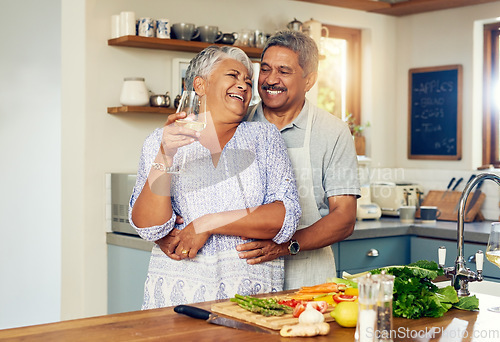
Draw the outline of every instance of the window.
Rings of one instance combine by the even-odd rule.
[[[500,75],[499,71],[500,59],[500,23],[489,24],[484,26],[484,72],[483,95],[483,165],[486,166],[492,165],[497,168],[500,167],[499,129],[500,119],[499,111],[500,109]]]
[[[361,30],[330,25],[323,25],[328,28],[329,36],[322,38],[320,50],[320,56],[318,82],[318,106],[339,117],[345,119],[348,114],[352,113],[355,125],[361,123],[361,91],[361,78],[360,74],[361,66]]]

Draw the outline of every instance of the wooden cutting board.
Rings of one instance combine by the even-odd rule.
[[[426,196],[421,206],[437,206],[441,213],[437,220],[453,221],[457,221],[458,217],[458,210],[457,206],[463,192],[455,191],[450,191],[448,192],[431,190]],[[473,207],[470,207],[471,198],[473,197],[474,192],[471,192],[468,198],[465,209],[466,214],[464,218],[464,222],[471,222],[475,220],[481,220],[482,216],[480,209],[485,199],[486,195],[481,193]],[[420,214],[417,210],[415,217],[420,219]]]
[[[216,313],[221,314],[255,324],[267,328],[275,330],[280,330],[285,325],[299,324],[298,318],[294,318],[292,314],[286,314],[282,316],[271,316],[267,317],[256,313],[251,312],[242,308],[233,302],[221,302],[219,303],[212,304],[211,311]],[[329,306],[328,310],[324,314],[325,322],[330,322],[335,320],[330,315],[330,311],[332,311],[334,307]]]

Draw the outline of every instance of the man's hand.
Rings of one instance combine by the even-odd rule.
[[[247,263],[252,265],[257,264],[264,262],[273,260],[277,258],[288,254],[288,244],[277,244],[271,240],[258,240],[238,245],[236,248],[239,253],[239,257],[242,259],[247,259]]]

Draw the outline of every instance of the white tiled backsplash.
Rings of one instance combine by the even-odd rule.
[[[455,171],[447,170],[395,168],[372,168],[370,171],[370,181],[373,182],[381,181],[386,182],[407,182],[420,184],[424,190],[424,197],[431,190],[439,190],[444,191],[453,176],[457,180],[463,176],[463,180],[455,191],[463,191],[466,183],[472,174],[478,174],[486,172],[495,174],[500,176],[500,169],[477,171],[467,171],[459,170]],[[499,221],[500,211],[499,205],[500,199],[500,187],[494,181],[486,180],[481,187],[481,191],[486,195],[485,200],[481,208],[481,212],[487,220]]]

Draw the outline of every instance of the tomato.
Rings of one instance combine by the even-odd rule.
[[[302,302],[302,301],[297,300],[293,299],[283,299],[278,301],[279,304],[286,305],[290,307],[295,308],[298,304]]]
[[[294,309],[293,314],[294,317],[299,317],[302,312],[304,312],[308,304],[318,311],[322,313],[326,312],[328,308],[328,303],[325,301],[310,301],[308,302],[302,302],[297,304]]]
[[[298,318],[302,312],[304,312],[306,308],[307,304],[308,303],[303,302],[302,303],[298,303],[295,307],[293,311],[293,317],[294,317]]]
[[[357,298],[357,296],[341,294],[336,294],[334,295],[333,296],[333,300],[338,303],[347,301],[352,302],[350,301],[355,301]]]

